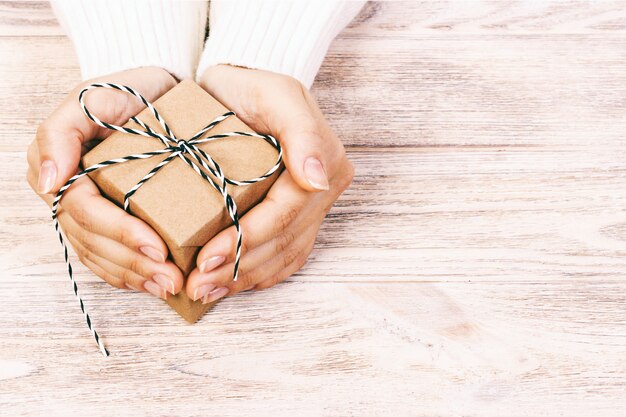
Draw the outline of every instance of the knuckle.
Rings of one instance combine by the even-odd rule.
[[[279,280],[279,275],[277,274],[272,274],[266,281],[264,286],[265,290],[266,288],[270,288],[278,284]]]
[[[129,271],[132,271],[138,274],[143,276],[144,269],[143,266],[143,262],[140,256],[138,255],[133,255],[129,263]]]
[[[305,139],[309,142],[317,141],[322,136],[320,127],[317,121],[308,110],[308,108],[295,108],[289,122],[283,124],[275,123],[279,127],[276,132],[279,137],[289,138],[291,137],[296,138]],[[284,145],[287,147],[286,151],[288,154],[289,148],[289,141]],[[298,107],[296,104],[294,107]]]
[[[249,248],[249,244],[248,240],[249,238],[249,234],[247,233],[243,233],[242,235],[241,248],[241,253],[244,254],[248,252]],[[238,237],[236,231],[234,237],[232,247],[236,248],[237,241]]]
[[[354,178],[355,174],[355,170],[354,166],[351,161],[350,161],[346,159],[346,173],[344,177],[346,181],[346,187],[350,185],[352,182]]]
[[[91,262],[93,262],[93,254],[89,251],[83,248],[79,248],[77,253],[78,253],[79,260],[85,265],[86,265]]]
[[[36,140],[33,140],[29,145],[27,151],[26,157],[29,168],[35,168],[35,165],[38,165],[39,161],[39,153],[38,146]]]
[[[288,230],[285,231],[279,236],[276,241],[276,245],[275,249],[276,253],[281,253],[287,249],[295,239],[295,235],[292,231]]]
[[[288,89],[296,93],[300,94],[304,96],[306,90],[300,81],[293,77],[287,76],[281,76],[281,80],[283,84],[283,89]]]
[[[270,287],[272,287],[278,284],[286,279],[289,275],[289,274],[281,272],[276,274],[272,275],[269,280]]]
[[[92,240],[87,237],[85,233],[81,233],[81,237],[79,238],[86,254],[89,254],[94,253],[95,249],[95,245]]]
[[[283,268],[288,268],[300,255],[300,251],[293,249],[284,252],[283,257]]]
[[[323,213],[322,217],[321,217],[320,221],[323,221],[326,216],[330,211],[334,205],[335,201],[331,201],[331,202],[324,206]]]
[[[259,85],[255,83],[249,90],[249,96],[246,101],[246,105],[241,107],[238,112],[238,116],[243,120],[251,121],[257,119],[263,111],[263,106],[265,95],[264,90]]]
[[[133,280],[134,276],[133,272],[131,270],[127,269],[122,269],[120,278],[122,282],[130,282]]]
[[[284,87],[288,87],[300,90],[300,83],[296,78],[279,74],[274,75],[278,78],[279,78],[280,82],[284,83]]]
[[[126,288],[125,284],[126,280],[115,277],[109,274],[106,274],[107,278],[104,279],[112,286],[116,288],[122,289]]]
[[[123,225],[120,224],[120,225],[117,231],[117,237],[120,243],[125,244],[123,245],[128,246],[128,243],[130,239],[130,233],[128,228]]]
[[[139,233],[139,229],[136,224],[131,218],[124,215],[121,221],[113,223],[118,229],[117,235],[120,242],[124,245],[128,247],[133,247],[136,237]]]
[[[279,215],[278,224],[280,228],[281,232],[286,233],[290,224],[298,217],[299,211],[294,207],[290,206],[284,211]]]
[[[88,259],[84,250],[79,246],[72,244],[72,247],[77,256],[79,260],[82,264],[86,265],[86,261],[88,261]]]
[[[242,288],[246,288],[257,283],[258,278],[259,274],[253,270],[249,270],[251,271],[246,271],[242,274],[240,276],[238,279],[239,284],[238,287]]]
[[[309,113],[304,113],[297,117],[297,122],[299,127],[300,135],[303,137],[321,137],[321,131],[319,125],[316,121]]]
[[[45,120],[41,123],[40,123],[36,130],[36,132],[35,136],[37,141],[40,141],[46,138],[48,134],[49,130],[48,122]]]
[[[35,175],[35,174],[31,168],[29,167],[27,170],[26,175],[26,179],[29,185],[33,191],[37,191],[37,181]]]
[[[307,263],[310,252],[311,251],[304,251],[306,252],[301,252],[295,262],[296,266],[296,270],[300,269]]]
[[[79,242],[83,249],[86,253],[90,253],[94,252],[96,246],[94,242],[93,236],[91,236],[88,232],[83,229],[78,229],[75,233],[76,240]]]
[[[120,123],[124,118],[128,119],[127,113],[130,102],[129,101],[131,96],[127,94],[107,94],[105,99],[104,108],[110,109],[110,113],[109,116],[113,123]]]
[[[355,172],[353,164],[346,158],[344,160],[343,167],[340,174],[337,182],[340,192],[342,192],[348,188],[352,182],[354,178],[354,174]]]
[[[81,227],[86,230],[91,231],[93,230],[93,218],[88,214],[86,209],[83,206],[70,204],[70,207],[67,207],[69,213],[76,223]]]

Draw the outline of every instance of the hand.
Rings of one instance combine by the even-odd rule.
[[[64,195],[59,206],[58,219],[64,233],[83,264],[114,287],[146,291],[165,299],[167,292],[176,293],[182,289],[183,277],[179,269],[171,262],[166,260],[168,253],[166,245],[155,231],[142,221],[132,216],[102,196],[96,186],[89,177],[85,176],[73,184]],[[78,102],[78,95],[84,87],[94,82],[112,82],[130,86],[152,101],[176,85],[176,80],[164,70],[156,67],[147,67],[121,72],[79,84],[39,127],[35,139],[30,145],[27,153],[28,165],[27,179],[31,187],[50,205],[57,191],[78,170],[81,154],[97,139],[101,139],[111,134],[110,130],[99,127],[85,116]],[[92,112],[104,121],[120,125],[143,109],[143,103],[127,93],[106,89],[95,89],[85,96],[85,103]]]
[[[226,229],[209,241],[200,251],[197,258],[198,267],[189,276],[186,288],[187,294],[190,298],[208,303],[230,294],[249,289],[264,289],[284,280],[303,266],[313,247],[320,225],[334,202],[350,183],[353,177],[353,167],[346,157],[344,148],[340,140],[332,131],[310,93],[294,78],[269,72],[220,65],[207,69],[200,79],[200,85],[235,113],[255,131],[273,135],[279,140],[284,150],[286,169],[272,186],[265,199],[242,217],[240,223],[244,235],[238,280],[232,281],[237,234],[234,226]]]

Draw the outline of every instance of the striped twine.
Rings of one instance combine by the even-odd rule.
[[[235,113],[230,111],[216,118],[188,140],[178,139],[154,106],[141,95],[130,87],[109,83],[94,83],[82,90],[79,95],[79,103],[85,115],[97,125],[111,130],[158,139],[162,142],[165,148],[158,150],[107,160],[88,167],[70,178],[60,189],[53,200],[52,209],[53,224],[63,249],[65,261],[74,294],[79,303],[89,329],[103,355],[109,357],[109,352],[104,345],[87,312],[83,301],[79,294],[78,287],[73,275],[73,270],[69,259],[68,248],[63,237],[63,232],[58,221],[58,209],[61,198],[74,182],[92,172],[102,168],[130,161],[149,158],[159,155],[169,154],[124,195],[123,209],[130,213],[130,199],[139,189],[144,184],[153,177],[165,166],[177,157],[181,159],[222,195],[226,209],[237,231],[237,239],[233,277],[233,281],[237,281],[243,236],[241,228],[236,204],[228,192],[228,184],[240,186],[256,183],[269,177],[278,170],[282,161],[282,149],[278,141],[270,135],[263,135],[252,132],[229,132],[202,137],[211,129]],[[261,177],[245,180],[232,180],[225,175],[217,162],[197,145],[215,140],[242,136],[260,138],[272,145],[278,152],[277,162]],[[137,98],[149,109],[166,133],[164,135],[157,132],[145,123],[135,117],[129,118],[145,130],[115,125],[102,121],[91,113],[84,103],[84,96],[90,90],[96,88],[113,89],[131,94]],[[207,170],[217,181],[208,175]]]

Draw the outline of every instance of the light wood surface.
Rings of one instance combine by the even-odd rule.
[[[46,3],[4,2],[0,4],[0,257],[0,415],[190,416],[625,416],[626,407],[626,4],[622,2],[436,2],[369,3],[354,23],[335,41],[313,89],[330,122],[344,139],[357,171],[354,183],[329,214],[307,266],[286,283],[266,291],[241,294],[225,300],[195,326],[187,325],[162,302],[144,295],[112,289],[77,263],[77,279],[87,304],[113,355],[103,360],[89,335],[71,290],[48,210],[25,184],[25,149],[38,124],[80,78],[75,57]]]

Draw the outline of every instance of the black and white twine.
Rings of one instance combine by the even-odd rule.
[[[103,355],[108,356],[109,354],[93,325],[78,291],[68,254],[68,250],[57,217],[59,203],[66,190],[80,178],[92,172],[105,167],[139,159],[145,159],[160,155],[168,155],[125,194],[123,205],[125,211],[130,212],[130,199],[142,185],[155,175],[162,168],[177,157],[181,159],[222,195],[227,210],[237,231],[237,241],[233,276],[233,280],[237,281],[243,235],[240,226],[236,203],[228,193],[228,184],[239,186],[251,184],[264,180],[277,171],[282,161],[282,150],[280,144],[274,137],[250,132],[230,132],[201,137],[218,124],[234,114],[230,111],[218,117],[197,133],[187,140],[177,138],[154,106],[141,95],[130,87],[108,83],[94,83],[82,90],[79,95],[79,103],[86,116],[98,125],[105,128],[130,134],[156,138],[162,142],[165,148],[158,150],[107,160],[88,167],[70,178],[60,189],[53,200],[52,209],[52,219],[64,252],[64,256],[73,290],[83,312],[87,325]],[[238,181],[226,177],[219,165],[204,151],[196,145],[219,139],[238,136],[244,136],[260,138],[272,145],[278,152],[277,162],[264,175],[251,179]],[[129,118],[143,128],[142,130],[110,124],[101,120],[92,114],[84,104],[84,94],[94,88],[105,88],[118,90],[134,95],[148,108],[167,134],[158,133],[142,121],[134,117]],[[207,174],[206,169],[216,180]]]

